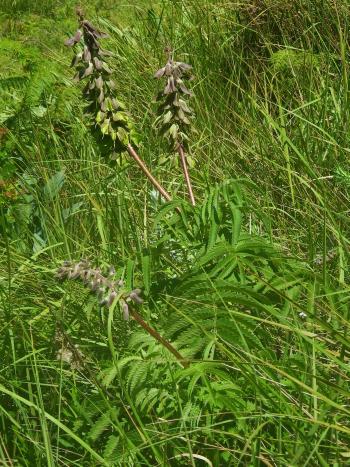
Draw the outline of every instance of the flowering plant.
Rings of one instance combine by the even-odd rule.
[[[115,95],[116,85],[115,81],[111,77],[112,71],[107,62],[108,57],[113,55],[111,52],[102,48],[99,39],[108,38],[109,35],[99,30],[83,17],[83,13],[81,9],[77,9],[77,13],[79,21],[79,28],[74,35],[65,41],[65,46],[76,47],[76,53],[72,61],[71,66],[76,68],[75,81],[80,81],[88,78],[88,81],[84,89],[84,93],[90,102],[89,110],[94,116],[95,124],[99,125],[102,135],[109,135],[114,143],[115,150],[120,151],[126,150],[129,143],[137,145],[139,141],[139,136],[136,131],[129,115],[126,111],[125,106]]]

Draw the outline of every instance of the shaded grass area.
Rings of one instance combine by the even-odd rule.
[[[175,201],[165,204],[126,155],[117,156],[90,126],[80,87],[71,81],[70,57],[62,42],[77,29],[73,2],[4,2],[0,9],[0,128],[0,242],[0,461],[5,465],[215,465],[283,465],[288,466],[345,465],[349,456],[349,267],[349,168],[348,2],[256,1],[246,3],[202,2],[140,2],[129,5],[105,1],[83,5],[95,24],[111,36],[103,42],[114,54],[110,61],[119,96],[130,110],[142,140],[138,151]],[[191,64],[197,77],[193,83],[196,132],[189,145],[191,177],[197,205],[189,205],[178,158],[154,132],[158,83],[151,77],[164,61],[164,48],[170,45],[179,59]],[[105,270],[112,263],[128,291],[140,286],[146,303],[137,311],[191,363],[184,370],[160,344],[131,321],[124,321],[117,307],[106,310],[79,281],[57,281],[54,273],[63,260],[77,260],[84,256]]]

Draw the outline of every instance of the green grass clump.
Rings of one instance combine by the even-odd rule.
[[[71,56],[63,44],[77,29],[72,1],[46,2],[4,2],[0,7],[0,385],[0,464],[25,466],[244,465],[312,466],[347,465],[350,456],[349,389],[349,255],[350,231],[348,219],[350,186],[349,143],[349,84],[348,45],[349,2],[266,0],[226,4],[216,1],[137,1],[131,8],[105,0],[89,2],[85,14],[97,28],[110,36],[99,38],[102,47],[112,51],[108,64],[118,98],[127,108],[140,139],[137,151],[152,175],[172,195],[164,200],[136,167],[133,159],[121,156],[108,134],[97,136],[91,120],[91,101],[83,97],[84,84],[72,81]],[[164,65],[164,47],[170,47],[178,62],[192,65],[192,133],[186,144],[195,202],[190,203],[179,157],[169,157],[169,145],[152,128],[157,117],[156,97],[161,85],[152,76]],[[64,272],[65,281],[57,280],[57,270]],[[178,111],[172,107],[174,122]]]

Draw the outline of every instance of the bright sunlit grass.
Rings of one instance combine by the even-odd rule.
[[[93,114],[83,93],[84,83],[72,82],[71,53],[62,43],[76,32],[75,5],[70,1],[4,2],[0,7],[0,464],[6,466],[178,466],[343,466],[350,459],[349,390],[349,196],[350,180],[348,40],[349,2],[284,1],[224,2],[214,1],[140,2],[130,5],[104,0],[85,5],[88,20],[110,36],[100,43],[114,54],[108,59],[117,93],[141,139],[136,152],[173,201],[165,201],[126,151],[116,153],[106,133],[104,138],[91,123]],[[165,48],[171,46],[177,61],[193,66],[191,106],[195,116],[186,149],[190,183],[185,183],[176,145],[170,147],[156,130],[157,95],[167,84],[154,79],[154,74],[166,61]],[[92,281],[87,267],[74,271],[74,264],[90,264],[94,265]],[[65,261],[68,269],[61,281],[56,272]],[[191,185],[196,205],[188,199]]]

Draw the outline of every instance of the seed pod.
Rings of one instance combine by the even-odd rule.
[[[90,287],[92,291],[96,291],[99,287],[101,282],[100,279],[95,277],[92,282],[91,281]]]
[[[165,75],[167,76],[171,76],[172,70],[172,65],[170,61],[166,64],[165,69]]]
[[[166,68],[167,67],[164,67],[160,69],[155,73],[154,77],[158,79],[162,77],[164,75]]]
[[[101,90],[103,86],[103,80],[102,76],[100,76],[96,79],[95,80],[95,84],[97,89]]]
[[[176,62],[176,64],[181,71],[186,73],[187,72],[192,69],[192,66],[183,62]]]
[[[128,305],[124,300],[122,304],[122,308],[123,316],[124,320],[129,320],[129,309]]]
[[[74,35],[74,39],[75,43],[78,43],[81,39],[83,35],[82,31],[78,29],[76,32],[75,37]]]
[[[74,45],[75,44],[74,37],[72,37],[66,40],[65,41],[64,43],[65,45],[70,47]]]
[[[82,76],[82,78],[86,77],[92,74],[93,72],[93,65],[90,61],[89,64],[87,68],[85,70]]]
[[[83,33],[81,32],[83,31],[77,30],[74,36],[68,39],[64,42],[66,46],[72,46],[79,42],[81,40]]]
[[[56,277],[59,279],[64,279],[67,274],[67,270],[64,268],[59,268],[56,274]]]
[[[188,90],[186,86],[184,84],[180,83],[179,85],[180,89],[183,93],[187,95],[192,96],[192,92]]]
[[[80,274],[80,267],[79,263],[75,265],[73,269],[71,269],[68,275],[68,278],[72,279],[76,279]]]
[[[113,73],[112,72],[111,70],[106,63],[103,63],[102,66],[105,71],[109,74]]]
[[[86,282],[87,270],[82,270],[80,273],[80,279],[84,282]]]
[[[103,66],[103,62],[96,57],[95,56],[93,60],[94,62],[95,67],[97,70],[101,70]]]
[[[89,269],[86,271],[85,280],[86,281],[88,281],[93,274],[93,270]]]
[[[112,101],[112,105],[115,110],[118,110],[119,107],[118,102],[115,98],[112,98],[111,103]]]
[[[83,55],[84,59],[88,64],[91,60],[91,54],[87,46],[84,46],[84,53]]]
[[[130,292],[129,296],[131,300],[132,300],[136,303],[141,304],[143,303],[143,299],[139,296],[139,293],[141,293],[141,291],[140,289],[136,289],[131,292]]]
[[[106,303],[107,307],[113,306],[112,305],[117,295],[116,291],[113,290],[110,294],[107,300],[107,305]]]
[[[79,70],[74,76],[73,81],[77,82],[81,80],[81,73]]]
[[[102,111],[102,112],[106,112],[107,110],[106,102],[104,101],[102,101],[100,105],[100,107]],[[105,119],[108,120],[109,123],[109,119]]]
[[[168,82],[167,85],[164,90],[164,94],[166,95],[172,93],[176,91],[176,88],[174,78],[175,77],[171,76],[168,78]]]
[[[102,89],[101,89],[98,99],[98,103],[101,104],[104,99],[104,93]]]
[[[59,349],[56,354],[56,360],[60,360],[65,363],[71,364],[73,359],[73,352],[70,350],[66,348],[62,348],[64,349]]]

